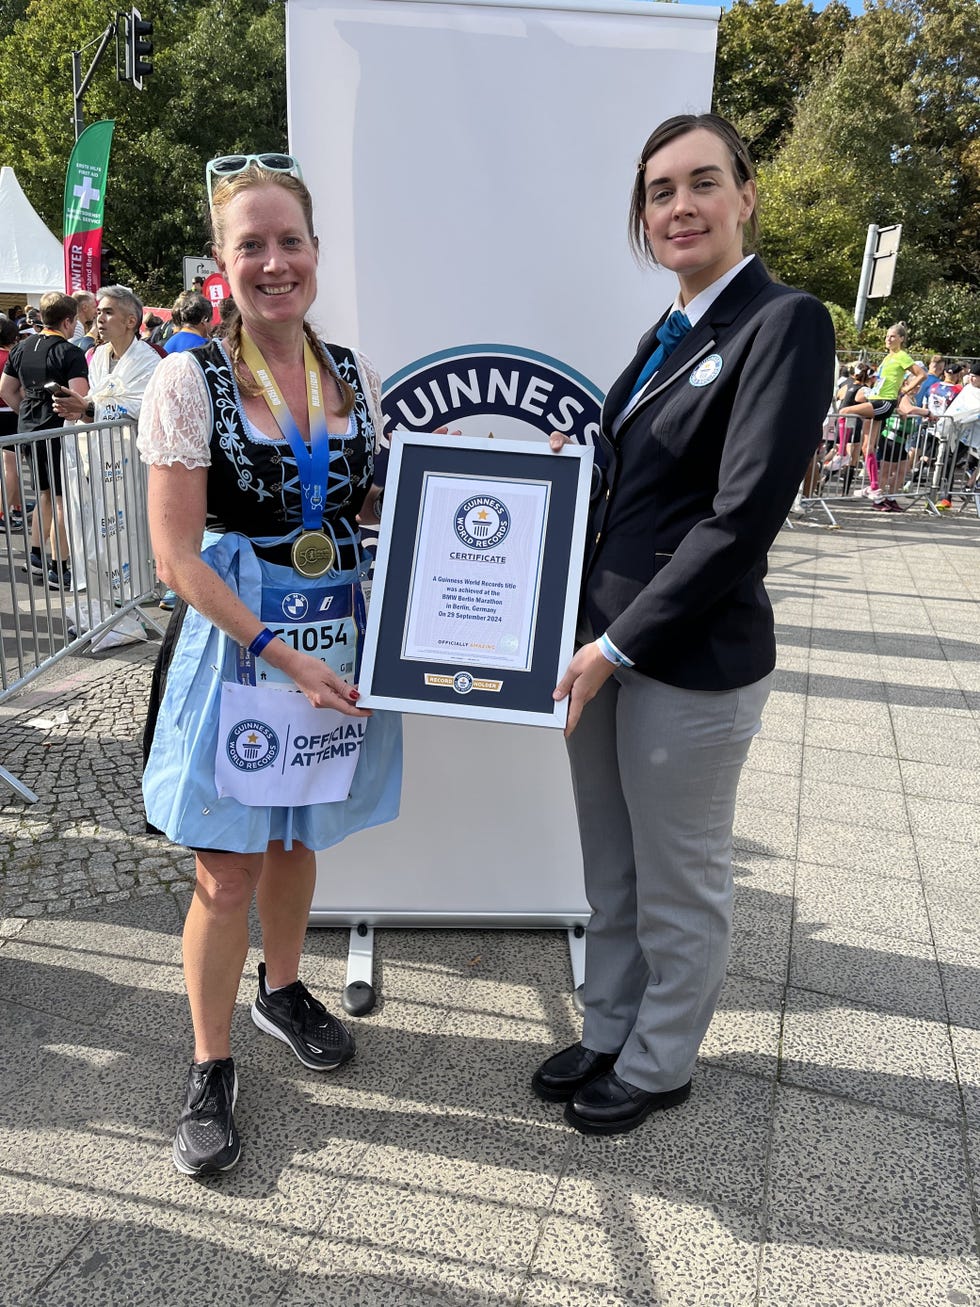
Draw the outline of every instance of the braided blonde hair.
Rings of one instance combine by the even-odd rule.
[[[300,179],[288,173],[267,170],[254,163],[242,171],[219,181],[213,191],[209,219],[215,251],[220,251],[224,243],[225,223],[225,209],[235,196],[256,186],[276,186],[290,193],[300,204],[309,236],[314,240],[312,198],[308,189]],[[252,397],[262,394],[262,388],[246,369],[241,352],[242,316],[237,304],[230,317],[224,342],[230,356],[235,377],[241,392]],[[355,404],[354,390],[338,373],[336,367],[310,323],[304,319],[303,330],[321,367],[335,380],[341,395],[341,414],[349,415]]]

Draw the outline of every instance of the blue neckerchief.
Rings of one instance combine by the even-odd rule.
[[[691,329],[692,325],[684,312],[676,309],[669,316],[656,333],[659,344],[650,357],[641,372],[630,394],[628,403],[632,401]]]

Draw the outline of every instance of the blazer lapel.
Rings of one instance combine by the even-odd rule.
[[[653,399],[659,395],[688,369],[696,365],[714,346],[721,333],[765,287],[771,283],[771,279],[760,258],[756,256],[713,302],[704,315],[653,376],[625,420],[616,439],[621,435],[624,426]],[[656,346],[656,332],[669,314],[665,313],[642,339],[632,363],[610,388],[602,408],[601,423],[603,431],[610,434],[612,421],[625,408],[631,390],[643,366]]]
[[[604,430],[608,430],[612,420],[625,407],[631,392],[642,369],[658,344],[656,333],[666,320],[670,310],[668,309],[657,322],[639,341],[634,357],[629,365],[612,384],[604,399],[601,412],[600,424]]]
[[[684,374],[689,367],[697,363],[715,345],[715,338],[711,334],[705,341],[703,332],[696,330],[690,333],[681,346],[666,359],[663,366],[658,370],[626,416],[618,434],[622,433],[623,428],[630,421],[652,401]]]

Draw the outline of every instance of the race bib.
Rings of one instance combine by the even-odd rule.
[[[360,653],[365,623],[365,606],[361,587],[349,584],[337,586],[297,578],[300,584],[289,589],[264,582],[259,619],[293,649],[316,656],[347,684],[355,684],[359,672]],[[293,687],[291,678],[261,659],[256,659],[246,648],[238,646],[236,680],[241,685],[283,684]]]
[[[253,685],[224,682],[221,691],[215,781],[218,797],[231,797],[248,807],[298,807],[320,803],[342,802],[348,798],[369,719],[351,717],[334,710],[313,707],[301,692],[274,685]]]

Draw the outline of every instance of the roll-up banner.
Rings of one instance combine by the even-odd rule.
[[[96,293],[101,284],[101,263],[106,183],[114,124],[114,120],[103,120],[92,124],[80,134],[72,151],[66,175],[63,221],[66,291],[85,290]]]
[[[290,145],[313,192],[320,247],[319,296],[313,315],[325,338],[359,346],[385,379],[384,409],[391,428],[425,432],[446,424],[465,435],[543,441],[554,428],[582,443],[593,439],[605,390],[674,293],[671,277],[638,269],[628,250],[625,218],[641,145],[666,116],[709,109],[719,8],[623,0],[615,4],[445,3],[440,0],[291,0],[287,7],[287,61]],[[312,920],[326,924],[567,925],[588,917],[567,764],[560,733],[524,726],[406,715],[405,779],[401,817],[319,856]]]

